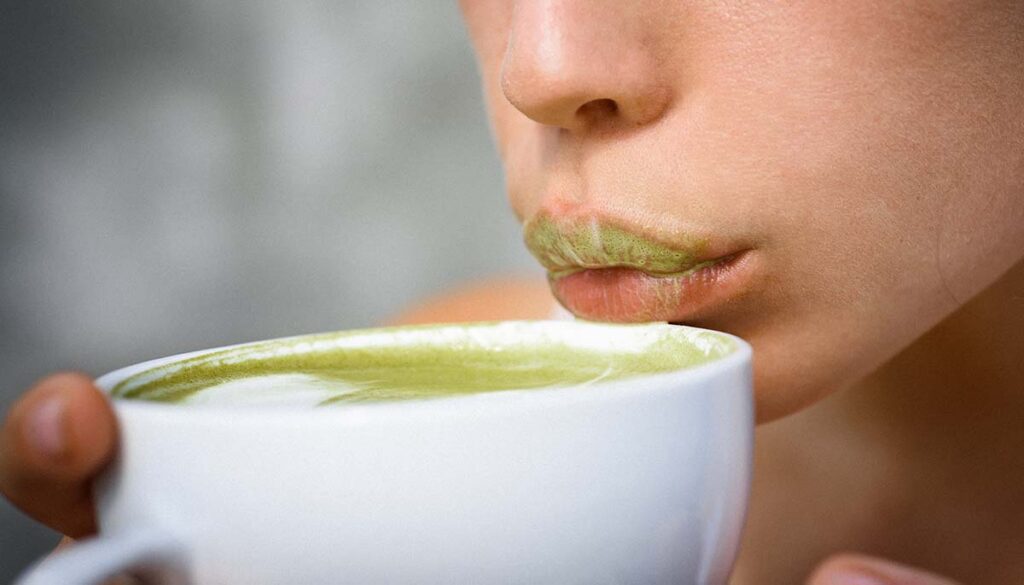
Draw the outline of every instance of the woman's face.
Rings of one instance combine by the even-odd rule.
[[[514,210],[524,225],[528,246],[549,269],[553,292],[566,307],[581,317],[620,321],[665,320],[724,330],[744,337],[754,345],[759,420],[785,415],[870,372],[997,278],[1024,255],[1024,10],[1016,1],[963,0],[774,1],[464,0],[463,8],[480,61],[487,98]]]

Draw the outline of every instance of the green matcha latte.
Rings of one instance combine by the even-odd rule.
[[[616,325],[581,322],[533,321],[457,324],[355,330],[258,342],[186,356],[145,369],[118,383],[110,392],[117,398],[186,404],[293,405],[315,406],[362,402],[429,399],[488,392],[588,385],[605,381],[690,368],[730,354],[736,345],[727,335],[666,324]]]

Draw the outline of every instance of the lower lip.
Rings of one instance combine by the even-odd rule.
[[[617,267],[585,270],[550,279],[552,290],[557,299],[576,316],[584,319],[617,322],[667,321],[677,323],[704,317],[712,310],[738,294],[752,268],[751,254],[747,251],[731,255],[691,273],[678,276],[656,276],[633,269]]]

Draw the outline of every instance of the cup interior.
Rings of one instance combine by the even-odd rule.
[[[699,369],[736,355],[747,344],[728,334],[689,327],[657,323],[635,325],[603,324],[580,321],[510,321],[502,322],[395,327],[343,331],[262,341],[162,358],[113,372],[97,381],[115,399],[169,404],[235,406],[314,406],[440,399],[500,392],[594,386],[640,376]]]

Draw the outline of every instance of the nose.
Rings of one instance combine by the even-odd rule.
[[[517,3],[513,12],[511,29],[502,67],[501,84],[505,98],[522,113],[540,124],[576,131],[642,126],[660,118],[671,100],[671,88],[659,66],[660,57],[656,43],[652,41],[651,23],[637,20],[630,8],[631,2],[595,2],[591,0],[529,0]]]

